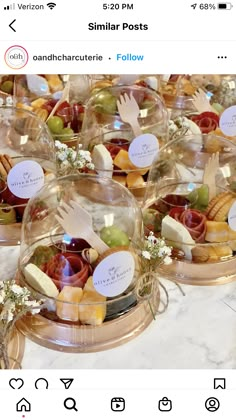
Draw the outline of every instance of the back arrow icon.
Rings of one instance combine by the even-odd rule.
[[[15,23],[16,19],[15,18],[9,25],[10,28],[15,32],[17,31],[11,26]]]

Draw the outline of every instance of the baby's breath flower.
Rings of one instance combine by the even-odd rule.
[[[55,145],[56,149],[61,150],[65,150],[69,147],[64,143],[60,142],[61,141],[56,140],[55,143]]]
[[[62,162],[67,159],[67,154],[66,150],[61,150],[60,148],[60,150],[57,154],[57,156],[58,160]]]
[[[24,289],[21,287],[15,284],[13,284],[11,289],[13,293],[17,295],[21,295],[24,294]]]
[[[164,259],[164,264],[166,265],[170,265],[172,262],[172,260],[170,256],[166,256]]]
[[[142,256],[146,259],[150,260],[151,259],[151,255],[149,251],[144,251],[146,250],[142,251]]]
[[[164,264],[170,264],[172,260],[171,261],[171,257],[172,247],[167,246],[164,238],[159,238],[155,237],[153,232],[149,232],[149,235],[145,237],[141,254],[142,263],[141,263],[144,272],[150,271],[154,271],[159,265]]]
[[[90,170],[94,170],[94,165],[93,165],[91,156],[89,151],[83,150],[79,150],[78,153],[76,151],[57,140],[55,144],[57,151],[56,156],[57,154],[57,160],[60,168],[63,172],[68,171],[70,171],[74,169],[81,170],[88,168]]]
[[[14,280],[9,280],[0,282],[0,370],[3,362],[4,368],[9,369],[8,347],[8,343],[12,329],[17,319],[29,312],[33,314],[39,312],[43,301],[37,301],[32,299],[31,293],[26,287],[22,287],[16,284]]]

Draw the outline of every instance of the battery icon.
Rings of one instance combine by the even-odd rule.
[[[218,9],[230,10],[233,6],[231,3],[227,2],[228,3],[218,3]]]

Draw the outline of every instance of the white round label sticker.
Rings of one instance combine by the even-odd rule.
[[[236,202],[235,200],[229,211],[228,216],[228,222],[229,226],[232,230],[236,231]]]
[[[236,136],[236,106],[232,106],[228,108],[221,114],[219,125],[221,130],[225,135],[232,136]]]
[[[152,134],[142,134],[134,139],[131,143],[128,152],[130,161],[137,167],[142,168],[147,167],[151,165],[158,152],[159,148],[159,143],[157,138]]]
[[[110,255],[102,260],[96,268],[93,274],[93,282],[94,286],[98,293],[104,296],[108,297],[112,297],[117,296],[124,292],[128,287],[131,283],[133,279],[135,267],[135,263],[132,254],[128,251],[120,251]]]
[[[10,191],[17,197],[26,199],[30,198],[35,195],[35,194],[44,184],[44,173],[42,168],[36,161],[25,160],[15,165],[10,171],[7,178],[7,184]]]

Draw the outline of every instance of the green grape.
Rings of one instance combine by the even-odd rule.
[[[209,201],[209,193],[208,186],[205,184],[203,184],[203,185],[190,193],[187,197],[191,204],[191,207],[201,211],[204,211],[208,205]]]
[[[72,137],[73,139],[74,133],[73,129],[69,128],[70,127],[66,127],[64,128],[63,128],[59,136],[58,135],[59,140],[63,142],[63,141],[67,141],[71,139]]]
[[[8,80],[9,81],[6,81],[2,83],[0,88],[1,88],[2,91],[8,94],[12,94],[13,92],[13,82]]]
[[[187,195],[187,198],[193,206],[197,201],[198,199],[198,189],[196,189],[192,191]]]
[[[36,248],[32,256],[31,257],[29,262],[34,264],[38,266],[39,267],[44,264],[48,262],[52,257],[58,253],[58,249],[55,247],[50,247],[41,245],[37,247]]]
[[[140,108],[141,109],[150,109],[152,108],[154,104],[153,101],[147,100],[145,100],[141,103]]]
[[[223,106],[218,103],[213,103],[212,106],[219,114],[223,112],[224,110]]]
[[[147,225],[154,224],[156,215],[158,214],[157,210],[153,209],[149,208],[151,209],[148,209],[144,210],[143,215],[143,221],[145,226]]]
[[[127,234],[118,227],[114,225],[108,227],[104,227],[100,232],[100,236],[103,241],[110,247],[123,246],[128,246],[130,243],[129,239]]]
[[[198,188],[198,204],[201,206],[207,206],[209,202],[209,190],[207,185],[205,184],[202,185],[202,186]]]
[[[0,204],[0,224],[5,224],[16,223],[16,214],[15,209],[9,206],[9,204]]]
[[[115,114],[117,109],[117,98],[113,96],[110,92],[103,92],[101,91],[97,96],[95,102],[96,100],[96,109],[100,112],[110,114]]]
[[[54,134],[61,134],[62,131],[64,127],[63,120],[59,117],[57,116],[53,116],[48,120],[47,124],[50,131]]]

